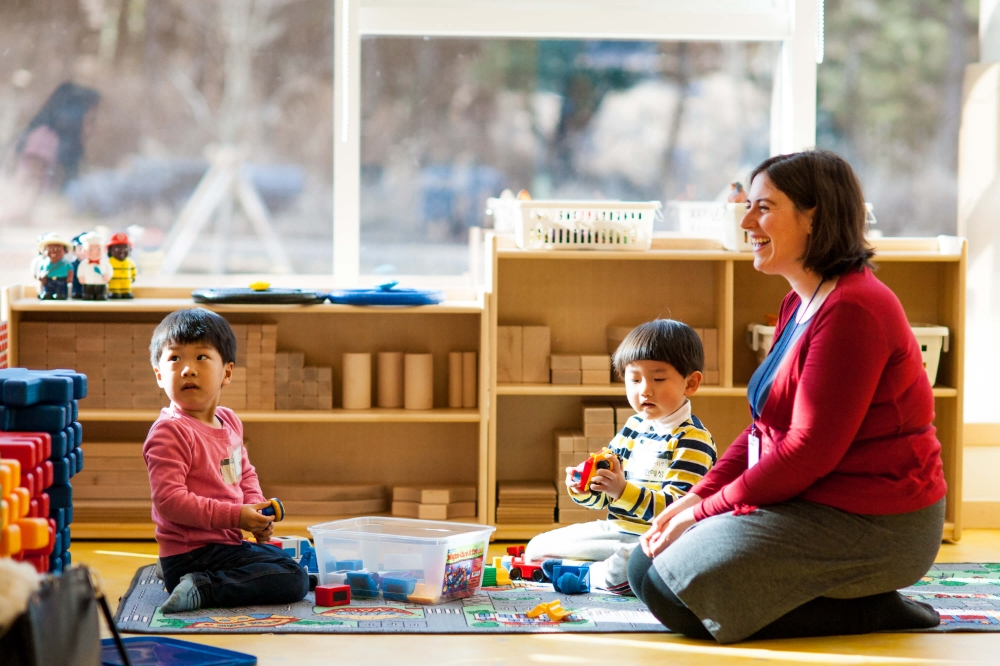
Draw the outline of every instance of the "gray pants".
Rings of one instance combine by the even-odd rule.
[[[525,556],[533,560],[542,560],[551,558],[572,559],[604,563],[604,567],[598,567],[592,570],[592,585],[596,587],[612,587],[627,582],[627,567],[629,556],[638,543],[639,537],[618,531],[613,521],[600,520],[591,522],[575,524],[540,534],[535,537],[527,544]],[[603,569],[603,577],[598,574]]]
[[[931,568],[941,542],[945,506],[944,499],[931,506],[905,515],[859,515],[801,500],[759,508],[748,515],[721,514],[697,523],[652,561],[654,568],[671,590],[700,620],[721,644],[742,640],[789,611],[817,597],[854,598],[892,591],[914,584]]]

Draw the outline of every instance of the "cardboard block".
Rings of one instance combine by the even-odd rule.
[[[573,434],[571,431],[557,430],[553,432],[554,448],[555,452],[573,452],[574,441]]]
[[[610,441],[610,437],[587,437],[588,446],[587,451],[590,452],[596,452],[608,445]]]
[[[318,372],[316,367],[303,367],[303,382],[314,382],[318,381]]]
[[[50,348],[47,357],[49,369],[71,369],[75,367],[77,358],[75,350],[71,351],[54,351]]]
[[[317,373],[317,381],[322,382],[328,382],[332,383],[332,367],[316,367]]]
[[[47,337],[51,339],[54,338],[62,338],[75,339],[76,335],[76,326],[74,323],[50,322],[47,325]]]
[[[104,334],[106,339],[111,339],[122,340],[126,339],[131,340],[133,337],[133,328],[131,324],[105,324],[105,330]]]
[[[474,517],[476,514],[476,503],[473,501],[469,502],[460,502],[449,504],[418,504],[418,518],[422,520],[445,520],[463,517]]]
[[[551,353],[551,329],[547,326],[523,326],[522,331],[522,381],[526,383],[549,383],[549,357]]]
[[[550,366],[553,371],[558,370],[581,370],[581,359],[580,355],[553,354],[550,358]]]
[[[588,438],[605,438],[608,442],[616,433],[614,423],[584,423],[584,435]]]
[[[461,502],[476,501],[476,486],[432,485],[428,486],[393,486],[393,501],[415,502],[421,504],[447,504]]]
[[[18,331],[21,344],[25,341],[37,341],[35,340],[45,341],[48,336],[48,325],[44,322],[31,322],[23,321],[19,323]]]
[[[584,424],[591,424],[604,423],[611,424],[613,429],[615,422],[614,408],[610,403],[604,402],[584,402],[582,406],[582,419]]]
[[[304,368],[305,362],[305,358],[304,353],[300,352],[292,352],[288,354],[288,364],[289,368],[296,368],[300,369]]]
[[[610,370],[581,370],[581,383],[589,385],[607,385],[611,383]]]
[[[609,371],[611,367],[611,357],[608,355],[581,355],[580,360],[580,366],[582,370],[598,370]]]
[[[497,326],[497,383],[521,383],[523,379],[523,331],[521,326]]]
[[[551,384],[573,385],[580,384],[582,383],[582,375],[580,370],[561,370],[553,369],[551,372]]]
[[[587,439],[583,432],[578,431],[573,434],[574,452],[585,452],[589,451],[589,444]]]

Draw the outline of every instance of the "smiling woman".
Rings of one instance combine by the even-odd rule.
[[[895,590],[918,581],[935,559],[943,525],[945,488],[939,445],[933,426],[934,402],[918,347],[898,298],[872,274],[871,249],[864,240],[864,199],[854,171],[841,157],[827,151],[811,151],[767,159],[752,173],[748,212],[742,223],[753,241],[755,269],[784,277],[793,288],[783,301],[773,346],[747,387],[753,420],[704,479],[655,518],[628,563],[630,587],[666,625],[691,637],[712,638],[724,643],[747,639],[845,634],[937,626],[939,616],[929,607],[903,598]]]

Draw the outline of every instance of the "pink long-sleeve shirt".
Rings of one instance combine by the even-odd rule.
[[[164,409],[148,433],[143,449],[143,454],[148,470],[152,494],[152,514],[160,558],[188,552],[209,544],[239,544],[243,541],[238,519],[242,505],[264,501],[255,470],[250,463],[243,442],[242,424],[231,409],[218,406],[216,415],[224,427],[213,428],[187,415],[173,404]],[[239,456],[239,469],[233,467],[233,459]]]
[[[945,497],[946,487],[934,421],[934,400],[917,342],[896,295],[867,269],[842,276],[779,368],[756,426],[761,438],[760,462],[748,469],[747,451],[750,426],[734,441],[710,473],[690,491],[706,499],[694,509],[696,520],[733,510],[737,505],[762,506],[799,498],[858,514],[901,514],[925,508]],[[801,300],[793,291],[785,297],[780,312],[777,334],[790,322]]]

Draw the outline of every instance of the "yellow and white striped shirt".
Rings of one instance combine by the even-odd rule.
[[[591,491],[579,493],[570,488],[569,493],[576,503],[589,508],[608,510],[607,520],[615,520],[618,531],[640,535],[647,530],[653,518],[674,501],[682,497],[707,474],[717,459],[717,450],[712,436],[699,419],[691,414],[690,402],[686,400],[683,406],[667,417],[654,421],[645,420],[637,415],[632,416],[607,446],[621,457],[626,483],[622,496],[614,501],[603,492]]]

